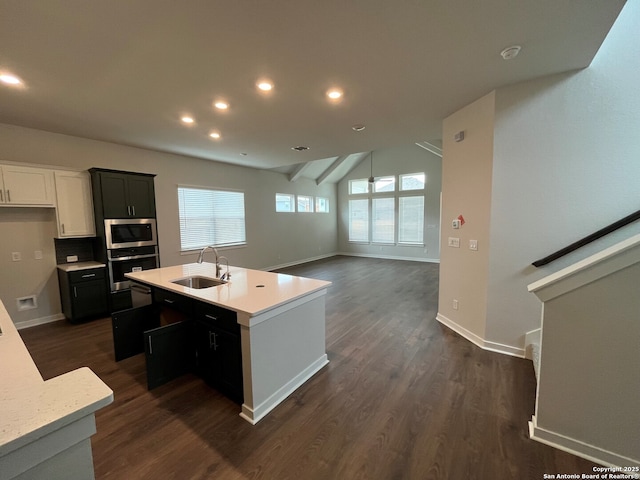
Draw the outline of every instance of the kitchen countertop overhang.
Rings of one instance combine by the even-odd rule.
[[[223,285],[202,289],[194,289],[176,284],[171,282],[180,279],[192,276],[201,276],[215,279],[215,264],[203,262],[147,270],[125,274],[129,279],[177,293],[199,300],[226,308],[253,317],[305,296],[324,290],[330,286],[332,282],[284,274],[247,269],[233,266],[229,268],[231,275],[229,282]],[[222,272],[226,272],[225,265]]]

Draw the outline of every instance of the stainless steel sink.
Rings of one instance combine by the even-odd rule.
[[[200,276],[197,275],[174,280],[170,282],[172,283],[195,289],[202,289],[222,285],[227,283],[227,281],[219,279]]]

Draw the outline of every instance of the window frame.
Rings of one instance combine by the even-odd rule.
[[[281,193],[277,192],[276,191],[275,198],[275,203],[276,201],[275,210],[278,213],[291,213],[296,211],[296,199],[294,194]],[[290,209],[288,210],[279,210],[278,207],[278,196],[287,197],[289,198],[290,204]]]

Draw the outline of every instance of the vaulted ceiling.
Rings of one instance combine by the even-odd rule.
[[[303,176],[332,182],[372,150],[441,138],[441,119],[495,88],[528,79],[588,66],[623,6],[623,0],[402,0],[323,0],[274,1],[224,0],[112,0],[103,2],[82,0],[0,0],[0,72],[11,72],[23,79],[23,87],[11,88],[0,85],[0,122],[252,167],[282,171],[293,179]],[[499,52],[513,44],[523,47],[515,59],[504,61]],[[256,81],[269,78],[275,86],[268,94],[256,89]],[[334,86],[344,93],[338,101],[328,99],[325,92]],[[228,102],[229,109],[219,111],[212,104],[219,99]],[[188,126],[179,119],[190,114],[196,122]],[[213,130],[221,134],[218,140],[208,136]],[[297,146],[309,147],[304,151],[291,150]],[[354,125],[367,127],[354,132]]]

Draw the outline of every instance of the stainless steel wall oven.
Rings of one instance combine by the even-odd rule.
[[[124,276],[127,273],[158,268],[159,262],[157,246],[149,246],[114,249],[107,250],[107,262],[109,273],[111,291],[113,292],[130,288],[130,281]]]

